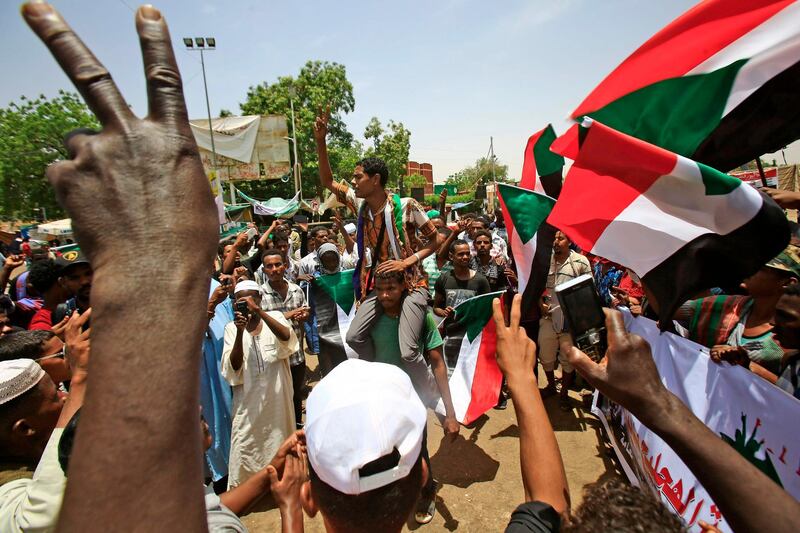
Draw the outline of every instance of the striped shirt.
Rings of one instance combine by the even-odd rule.
[[[372,256],[385,223],[384,211],[385,207],[380,210],[380,215],[374,217],[369,208],[364,209],[363,228],[365,255],[361,276],[362,280],[362,288],[366,285],[365,281],[370,268],[390,259],[406,259],[414,253],[409,236],[418,231],[420,237],[426,241],[436,238],[436,229],[430,221],[427,215],[418,202],[411,198],[401,198],[400,203],[402,211],[403,233],[402,243],[398,242],[400,257],[396,257],[391,250],[391,242],[394,238],[396,228],[386,228],[394,233],[390,236],[385,234],[381,247],[377,252],[377,258]],[[364,200],[356,197],[354,191],[347,184],[334,182],[333,187],[337,200],[348,207],[354,214],[358,215]],[[425,282],[419,270],[419,265],[414,265],[407,273],[407,281],[412,286],[424,286]],[[388,194],[387,202],[392,209],[392,195]]]
[[[288,312],[306,305],[306,299],[303,290],[296,284],[289,282],[285,300],[276,290],[274,290],[268,280],[261,285],[261,291],[262,299],[261,306],[264,311],[273,311]],[[299,342],[299,350],[289,357],[291,367],[305,363],[305,356],[303,350],[303,343]],[[299,341],[302,338],[304,329],[302,323],[292,320],[292,326]]]

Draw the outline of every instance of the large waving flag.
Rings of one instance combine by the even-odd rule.
[[[354,358],[358,356],[345,342],[346,334],[356,311],[353,283],[353,269],[333,274],[320,276],[313,281],[312,288],[320,342],[321,361],[328,361],[334,366],[348,358]],[[327,373],[330,369],[324,369]]]
[[[548,124],[545,128],[529,137],[526,145],[521,179],[518,187],[498,183],[498,197],[508,234],[508,238],[518,277],[518,291],[523,297],[522,307],[525,311],[525,320],[537,320],[539,311],[538,301],[545,287],[555,233],[555,228],[544,222],[561,190],[564,158],[550,150],[551,145],[557,138],[552,126]]]
[[[611,127],[726,172],[767,152],[774,152],[800,137],[800,93],[797,82],[800,77],[800,2],[793,0],[706,0],[694,7],[656,34],[630,56],[600,84],[572,114],[573,118],[591,117]]]
[[[657,302],[661,319],[670,319],[679,305],[700,291],[717,286],[729,286],[754,273],[789,243],[789,225],[783,211],[767,196],[737,179],[704,165],[586,119],[587,132],[571,137],[581,139],[577,157],[567,176],[562,193],[549,218],[549,222],[566,233],[582,249],[626,266],[638,274]]]
[[[496,328],[492,315],[492,302],[494,298],[501,298],[504,292],[496,292],[473,297],[460,303],[456,308],[455,322],[446,326],[444,357],[448,367],[450,391],[457,420],[464,425],[469,425],[484,413],[497,404],[502,380],[502,374],[496,362]],[[444,414],[444,405],[440,399],[435,411]]]
[[[499,198],[507,230],[510,247],[516,267],[518,282],[518,291],[523,297],[522,309],[526,310],[526,319],[536,318],[539,307],[537,303],[546,285],[546,280],[549,267],[555,230],[551,225],[544,223],[556,203],[554,199],[531,190],[505,184],[498,183]],[[559,171],[559,189],[561,187]]]
[[[525,151],[521,179],[519,183],[519,187],[557,198],[560,192],[562,184],[562,172],[565,161],[563,157],[551,151],[550,146],[557,137],[552,125],[548,124],[545,128],[529,137]]]

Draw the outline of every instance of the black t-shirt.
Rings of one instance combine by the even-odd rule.
[[[511,518],[505,532],[509,533],[559,533],[561,520],[559,514],[549,505],[542,502],[535,501],[521,504],[517,508],[512,514]]]
[[[460,303],[472,297],[484,294],[491,292],[489,283],[485,276],[477,272],[470,280],[461,280],[456,277],[454,271],[442,274],[435,283],[435,293],[444,299],[444,307],[454,307]]]

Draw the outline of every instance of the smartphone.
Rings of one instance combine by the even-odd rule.
[[[249,314],[249,309],[246,301],[238,301],[236,302],[235,303],[235,310],[244,316],[250,315]]]
[[[255,228],[249,228],[246,232],[246,233],[248,240],[251,240],[258,235],[258,230]]]
[[[294,215],[293,218],[293,222],[296,223],[300,224],[304,224],[308,223],[308,216],[304,215]]]
[[[607,349],[607,333],[605,325],[605,318],[600,297],[596,289],[592,275],[586,274],[556,286],[554,290],[565,319],[565,326],[572,336],[575,345],[597,362],[604,356]]]

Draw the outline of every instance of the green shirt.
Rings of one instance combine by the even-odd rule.
[[[385,314],[381,314],[371,332],[371,336],[375,347],[375,361],[394,365],[403,368],[403,362],[400,351],[399,338],[399,317],[390,317]],[[434,317],[430,311],[426,317],[424,336],[423,334],[425,350],[428,351],[443,346],[443,340],[439,332]]]

